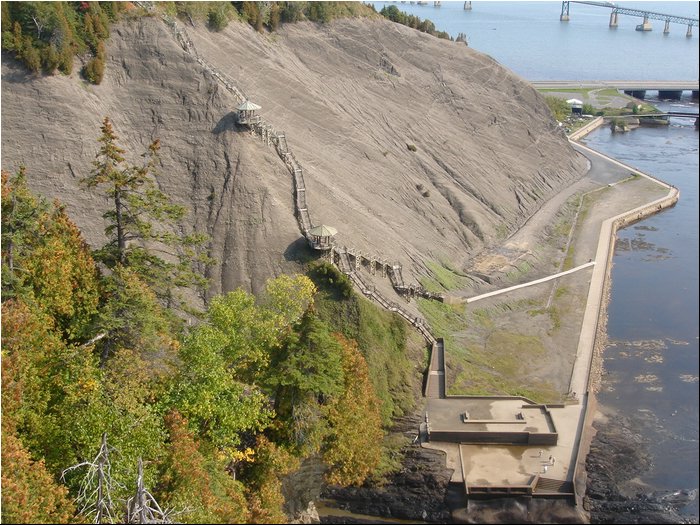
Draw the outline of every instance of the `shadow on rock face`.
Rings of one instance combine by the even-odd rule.
[[[283,254],[286,261],[290,262],[305,263],[318,259],[322,252],[311,249],[307,241],[304,237],[300,237],[290,244],[288,246]]]
[[[224,116],[220,119],[215,127],[212,131],[213,134],[218,135],[228,130],[235,131],[237,130],[235,112],[230,112]]]

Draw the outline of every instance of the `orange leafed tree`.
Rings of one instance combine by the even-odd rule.
[[[159,492],[160,503],[164,508],[187,509],[178,519],[185,523],[247,523],[249,516],[242,484],[234,479],[226,472],[222,463],[201,450],[202,445],[188,428],[187,420],[175,410],[166,416],[165,421],[170,437],[167,457],[164,461]]]
[[[57,484],[46,469],[43,461],[34,461],[27,450],[14,434],[3,432],[1,455],[2,463],[2,523],[67,523],[69,518],[73,515],[74,508],[67,495],[67,489]]]
[[[370,379],[366,361],[358,349],[355,341],[347,339],[339,334],[335,334],[343,349],[342,365],[344,372],[344,388],[342,394],[333,400],[328,409],[328,419],[330,433],[326,440],[327,445],[324,454],[324,459],[329,466],[328,481],[333,484],[346,485],[360,485],[379,464],[383,434],[381,427],[380,404]]]

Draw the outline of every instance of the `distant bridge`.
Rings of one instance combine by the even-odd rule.
[[[529,82],[537,89],[556,89],[558,88],[567,90],[584,88],[589,89],[595,89],[610,88],[622,90],[669,90],[698,91],[700,88],[700,82],[697,80],[614,80],[551,80],[533,81]]]
[[[662,113],[654,113],[636,114],[626,115],[624,116],[641,118],[646,117],[654,117],[658,118],[665,117],[672,117],[683,118],[698,119],[699,115],[698,113],[680,112],[666,112]]]
[[[700,84],[697,80],[681,81],[637,80],[620,80],[598,81],[585,80],[579,81],[565,80],[563,81],[530,81],[536,89],[560,89],[564,91],[579,89],[603,89],[607,88],[621,90],[627,94],[639,99],[644,99],[647,91],[658,91],[660,99],[669,99],[680,100],[683,91],[691,91],[693,101],[699,99]]]
[[[611,9],[609,27],[617,27],[618,23],[618,14],[640,17],[643,18],[643,23],[637,26],[635,30],[642,31],[651,31],[652,27],[649,19],[665,21],[663,34],[668,34],[670,31],[670,24],[675,23],[682,24],[687,26],[686,37],[692,37],[692,27],[699,25],[699,20],[695,18],[657,12],[641,9],[621,7],[612,2],[581,1],[573,0],[569,1],[565,0],[562,4],[560,19],[562,21],[570,21],[570,3],[589,5]]]

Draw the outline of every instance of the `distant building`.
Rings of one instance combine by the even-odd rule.
[[[583,102],[577,99],[573,98],[566,101],[570,106],[571,108],[571,113],[574,115],[582,115],[583,111]]]

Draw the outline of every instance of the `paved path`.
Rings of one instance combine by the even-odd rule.
[[[578,271],[589,267],[595,265],[595,261],[591,261],[569,270],[552,275],[529,282],[490,292],[466,299],[466,302],[469,303],[486,298],[508,292],[525,287],[526,287],[549,281]]]

